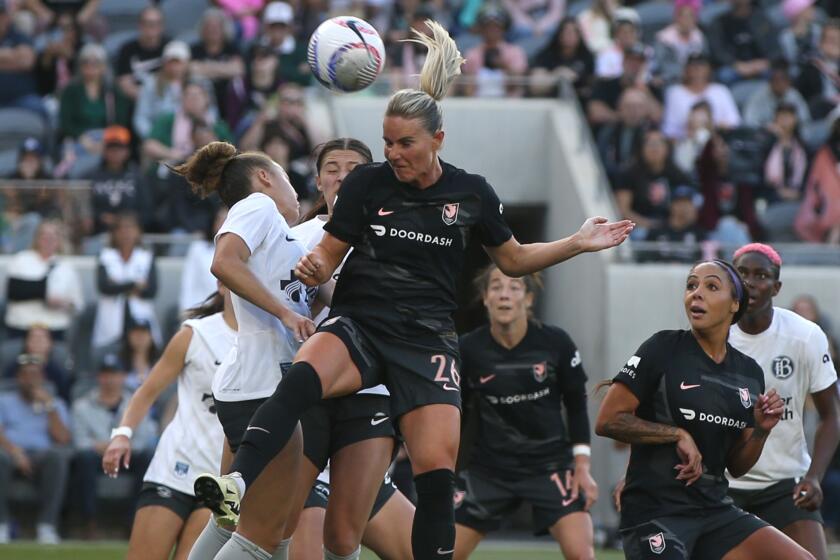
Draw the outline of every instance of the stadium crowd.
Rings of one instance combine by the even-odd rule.
[[[103,10],[106,0],[0,0],[0,127],[31,131],[17,147],[0,154],[0,166],[11,180],[0,191],[0,248],[11,255],[5,305],[0,424],[0,544],[10,541],[14,526],[9,514],[11,480],[38,480],[37,539],[57,543],[63,508],[71,501],[87,536],[96,536],[97,496],[88,494],[65,501],[67,488],[91,488],[100,474],[101,456],[129,398],[151,369],[172,326],[152,306],[158,287],[156,252],[185,257],[179,310],[197,304],[216,288],[209,271],[214,235],[227,213],[216,196],[201,201],[170,168],[213,140],[228,140],[242,149],[262,149],[285,168],[302,202],[315,199],[311,154],[322,134],[305,115],[305,96],[312,81],[306,62],[306,40],[321,21],[336,14],[356,14],[373,23],[387,43],[389,89],[409,84],[422,65],[423,49],[403,40],[429,17],[446,24],[467,58],[457,95],[487,97],[549,97],[574,93],[584,109],[621,213],[636,223],[635,240],[685,242],[690,250],[655,254],[650,258],[693,261],[700,254],[699,241],[738,246],[756,240],[840,244],[840,18],[840,3],[828,1],[679,0],[646,2],[538,0],[347,0],[292,2],[245,0],[122,2],[136,7],[136,21],[120,25]],[[80,368],[68,350],[71,326],[87,307],[78,273],[62,255],[69,250],[97,256],[97,300],[91,321],[90,368]],[[170,391],[155,406],[154,415],[135,432],[133,468],[137,485],[174,404]],[[31,189],[18,181],[86,180],[91,188],[82,198],[66,196],[60,189]],[[183,236],[192,242],[153,252],[141,242],[145,232]],[[826,505],[840,501],[840,457],[825,478]],[[832,332],[813,300],[803,296],[793,310]],[[197,13],[167,21],[175,2],[203,10],[194,29]],[[823,511],[829,526],[840,527],[836,509]]]

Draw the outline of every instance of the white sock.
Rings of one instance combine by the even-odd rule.
[[[211,517],[204,529],[195,542],[188,556],[188,560],[202,560],[213,559],[216,555],[231,537],[232,533],[216,524],[215,520]]]
[[[238,533],[234,533],[231,538],[222,548],[215,557],[215,560],[272,560],[272,555],[257,545]]]
[[[357,560],[360,558],[361,550],[361,545],[356,550],[349,555],[345,556],[340,556],[329,551],[328,549],[324,548],[324,560]]]
[[[289,549],[292,538],[291,537],[282,541],[281,541],[271,558],[274,560],[288,560]]]

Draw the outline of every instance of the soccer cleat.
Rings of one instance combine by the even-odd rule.
[[[238,486],[232,477],[228,475],[220,476],[205,473],[198,476],[194,483],[195,498],[204,506],[212,511],[217,524],[221,527],[226,528],[235,527],[238,523],[240,511],[240,494]]]

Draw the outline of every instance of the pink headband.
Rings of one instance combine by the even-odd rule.
[[[776,250],[767,244],[757,243],[752,243],[743,246],[735,251],[733,258],[734,260],[747,253],[754,252],[759,253],[765,256],[777,267],[781,267],[782,263],[782,259]]]
[[[694,12],[695,16],[699,13],[702,3],[701,0],[675,0],[674,7],[675,13],[679,11],[681,8],[686,7],[690,8]]]

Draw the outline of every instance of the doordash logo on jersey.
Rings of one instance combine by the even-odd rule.
[[[393,227],[388,227],[380,225],[375,225],[371,224],[370,227],[374,234],[379,237],[386,237],[405,239],[422,243],[448,247],[452,246],[453,238],[432,235],[414,231]]]
[[[720,415],[709,414],[701,411],[699,414],[699,421],[715,424],[728,427],[732,427],[740,429],[746,428],[746,421],[739,420]],[[698,416],[695,410],[686,408],[679,408],[680,412],[686,420],[690,421],[695,420]]]

